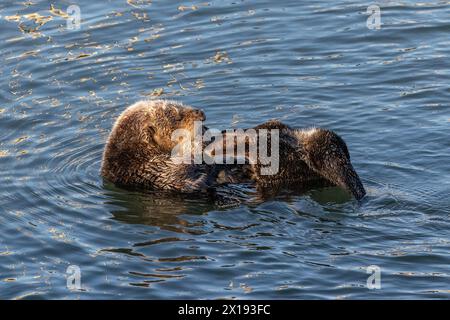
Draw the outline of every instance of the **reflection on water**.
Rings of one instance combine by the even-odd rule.
[[[440,1],[422,2],[381,1],[382,27],[376,32],[366,27],[366,4],[348,0],[336,2],[268,1],[121,1],[97,2],[80,0],[69,2],[32,1],[26,2],[0,2],[0,177],[0,298],[196,298],[449,298],[449,204],[449,77],[448,4]],[[220,201],[206,197],[171,195],[121,189],[102,181],[99,172],[103,146],[115,118],[128,105],[140,99],[157,97],[176,99],[205,110],[208,128],[252,127],[274,117],[296,127],[324,126],[336,131],[347,141],[354,165],[366,186],[368,195],[360,204],[336,187],[313,186],[305,190],[259,193],[247,184],[219,190]],[[82,291],[69,291],[66,286],[66,270],[71,265],[80,266]],[[67,30],[67,7],[72,4],[81,7],[81,30]],[[381,267],[381,290],[366,289],[367,267],[371,265]]]
[[[148,192],[144,193],[139,192],[133,193],[123,191],[111,194],[111,200],[107,203],[115,205],[120,209],[111,212],[114,218],[125,223],[140,224],[146,224],[170,231],[184,233],[190,233],[189,228],[196,227],[179,217],[183,214],[202,215],[215,208],[209,198],[195,195],[182,195],[158,193],[152,193]]]

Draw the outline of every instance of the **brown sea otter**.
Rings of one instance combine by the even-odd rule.
[[[112,183],[122,186],[133,187],[138,187],[155,190],[170,190],[180,192],[195,192],[207,190],[212,184],[215,167],[211,166],[194,164],[179,164],[174,162],[171,156],[171,151],[176,144],[171,138],[173,131],[179,129],[193,130],[195,121],[205,121],[205,116],[202,111],[173,101],[159,100],[141,101],[127,108],[117,119],[110,134],[104,150],[101,171],[102,176]]]
[[[277,129],[279,133],[279,140],[278,154],[270,156],[276,157],[279,169],[275,174],[262,174],[261,168],[265,166],[258,160],[252,164],[248,163],[248,150],[246,146],[245,155],[247,159],[246,164],[241,165],[240,176],[246,176],[250,181],[255,181],[258,188],[262,191],[271,191],[283,188],[303,188],[308,185],[319,184],[332,184],[343,188],[348,191],[358,200],[364,197],[366,193],[362,183],[352,165],[349,152],[346,144],[342,138],[332,131],[320,128],[304,129],[294,129],[274,119],[254,128],[257,131],[261,129],[273,130]],[[246,144],[255,143],[252,139],[245,135]],[[267,133],[268,149],[270,151],[271,136]],[[224,131],[224,143],[228,133]],[[235,147],[235,155],[238,152]]]
[[[138,102],[125,110],[116,120],[104,150],[101,173],[104,178],[118,185],[132,187],[138,187],[155,190],[169,190],[186,193],[209,191],[220,184],[234,182],[256,182],[257,187],[262,190],[297,187],[304,187],[317,182],[328,182],[342,187],[352,193],[356,199],[361,199],[365,194],[364,188],[350,161],[350,156],[345,142],[336,134],[331,131],[322,129],[312,129],[308,130],[294,129],[278,121],[270,121],[254,128],[255,130],[266,129],[279,131],[279,153],[271,156],[276,159],[279,165],[276,173],[269,175],[262,174],[262,162],[242,164],[232,164],[180,163],[173,161],[172,152],[178,141],[173,141],[172,133],[178,129],[184,129],[194,133],[194,122],[206,120],[204,113],[200,110],[171,101],[155,100]],[[268,145],[272,137],[268,134]],[[227,138],[227,132],[220,136]],[[203,127],[203,132],[208,128]],[[252,142],[247,138],[247,143]]]

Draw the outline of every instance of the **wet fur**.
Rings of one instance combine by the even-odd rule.
[[[365,195],[365,191],[350,161],[350,156],[344,140],[332,131],[316,128],[305,130],[292,128],[278,121],[271,120],[253,129],[279,129],[279,172],[273,175],[261,175],[261,163],[252,164],[234,165],[175,164],[171,157],[171,152],[176,143],[170,139],[175,129],[187,129],[193,133],[194,121],[205,121],[205,116],[202,111],[173,101],[155,100],[139,102],[126,109],[116,120],[104,150],[101,173],[104,178],[117,185],[163,191],[173,191],[186,193],[211,191],[214,186],[226,183],[255,182],[259,190],[277,190],[284,187],[299,187],[318,183],[339,185],[352,192],[358,200]],[[223,133],[223,143],[225,148],[226,133]],[[268,134],[268,150],[270,150],[270,134]]]
[[[171,141],[172,132],[176,129],[185,129],[193,131],[194,121],[202,121],[206,119],[203,111],[172,101],[154,100],[152,101],[141,101],[128,108],[119,116],[114,125],[105,147],[101,170],[102,176],[109,181],[120,186],[139,187],[156,190],[170,190],[180,192],[194,192],[207,190],[210,186],[214,168],[206,165],[182,164],[175,164],[171,158],[171,151],[177,142]]]
[[[279,152],[278,156],[279,172],[273,175],[261,175],[261,169],[262,165],[259,161],[254,164],[245,163],[239,173],[251,181],[255,181],[258,189],[262,192],[268,192],[272,193],[283,188],[296,188],[311,185],[338,185],[350,191],[357,199],[361,199],[365,194],[364,188],[350,161],[350,155],[346,144],[342,138],[332,131],[320,128],[302,129],[296,129],[276,120],[271,120],[252,129],[258,129],[279,130]],[[267,137],[268,145],[267,150],[270,150],[271,137],[269,133]],[[225,142],[227,132],[223,132]]]

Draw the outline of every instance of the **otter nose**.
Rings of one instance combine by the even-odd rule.
[[[202,121],[204,121],[206,119],[205,115],[203,111],[198,109],[195,109],[193,112],[196,119]]]

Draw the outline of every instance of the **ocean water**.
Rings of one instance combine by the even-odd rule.
[[[253,1],[229,0],[181,2],[172,0],[68,1],[1,1],[0,11],[0,299],[183,299],[382,299],[450,299],[450,36],[450,3],[446,1],[277,1]],[[115,118],[132,102],[153,98],[170,98],[204,109],[208,126],[217,128],[250,127],[275,117],[295,127],[321,126],[334,130],[347,141],[354,165],[367,189],[367,197],[359,204],[339,188],[312,189],[301,194],[288,192],[261,201],[251,187],[242,189],[244,200],[241,205],[223,209],[203,199],[171,197],[121,189],[101,180],[99,173],[103,147]],[[373,3],[381,9],[380,29],[374,29],[366,9]],[[367,285],[371,265],[379,269],[380,289],[370,289]],[[81,13],[80,29],[70,29],[74,11],[66,10],[75,4]],[[74,270],[79,272],[80,287],[73,286]]]

